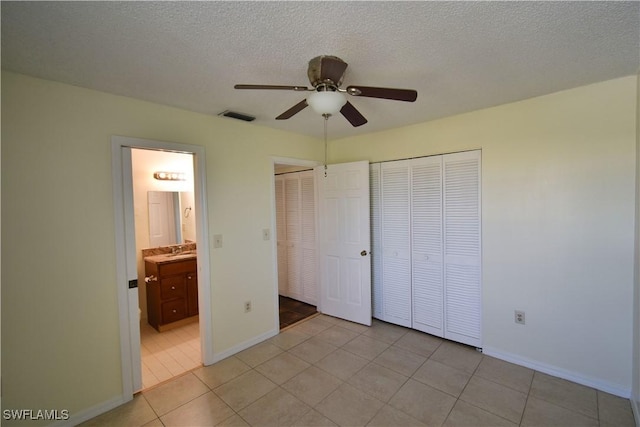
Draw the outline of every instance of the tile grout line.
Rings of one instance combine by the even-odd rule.
[[[529,383],[529,385],[525,401],[525,405],[520,418],[520,422],[517,424],[520,426],[522,425],[524,418],[525,413],[529,402],[529,398],[531,394],[531,391],[535,375],[535,370],[533,370],[533,372],[531,376],[531,380]]]

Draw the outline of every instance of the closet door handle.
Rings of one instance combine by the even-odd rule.
[[[366,250],[362,250],[364,251],[361,251],[360,255],[364,257],[365,256],[367,255],[367,251]]]

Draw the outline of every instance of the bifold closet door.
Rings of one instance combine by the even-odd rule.
[[[301,281],[301,266],[302,262],[301,243],[302,238],[301,231],[300,196],[300,181],[296,174],[284,174],[284,181],[285,205],[286,226],[285,224],[287,255],[287,296],[298,300],[303,293]]]
[[[412,328],[441,337],[444,336],[444,303],[443,260],[442,164],[442,155],[410,160],[411,182],[411,246],[412,270]]]
[[[380,196],[381,192],[380,183],[380,163],[370,164],[369,181],[370,179],[370,217],[371,245],[372,249],[371,254],[371,260],[372,270],[371,274],[372,292],[372,317],[377,319],[384,320],[383,310],[382,281],[381,229],[381,215]]]
[[[288,289],[287,280],[288,276],[287,265],[287,253],[286,230],[285,196],[284,185],[284,180],[282,176],[276,176],[275,181],[276,222],[277,244],[278,287],[279,295],[288,296]]]
[[[370,166],[372,259],[373,316],[381,320],[409,327],[455,341],[478,347],[482,345],[481,328],[482,314],[481,293],[481,151],[467,152],[375,164]]]
[[[317,305],[318,297],[317,260],[316,237],[316,204],[315,179],[313,171],[308,171],[300,173],[300,212],[301,216],[300,225],[301,237],[300,242],[301,260],[300,275],[302,295],[300,296],[300,300],[312,305]]]
[[[445,327],[445,338],[481,348],[481,325],[482,317],[481,294],[481,151],[471,151],[442,156],[443,161],[444,277]]]
[[[280,295],[290,297],[317,306],[318,290],[316,263],[317,259],[316,248],[316,227],[315,178],[312,170],[275,176],[276,213],[278,270],[278,287]]]
[[[408,327],[412,326],[411,257],[410,214],[410,197],[409,164],[406,160],[381,163],[381,190],[380,194],[381,210],[382,282],[382,320]]]

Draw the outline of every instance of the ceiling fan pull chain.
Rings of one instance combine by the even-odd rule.
[[[325,179],[327,176],[327,129],[328,119],[330,115],[328,114],[323,114],[324,120],[324,152],[325,156],[324,163],[324,173]]]

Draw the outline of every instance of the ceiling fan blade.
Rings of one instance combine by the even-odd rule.
[[[236,89],[256,89],[279,90],[287,90],[302,91],[306,91],[311,90],[304,86],[297,86],[275,85],[266,85],[244,84],[237,84],[233,87]]]
[[[343,116],[353,125],[351,126],[357,127],[363,125],[367,123],[367,119],[349,102],[347,102],[340,111]]]
[[[276,120],[283,120],[288,119],[302,110],[308,106],[306,99],[303,99],[303,100],[289,109],[283,113],[276,117]]]
[[[321,81],[330,80],[335,83],[334,84],[338,85],[341,83],[343,76],[348,64],[338,58],[330,56],[324,56],[321,60]]]
[[[417,91],[408,89],[387,88],[360,86],[347,86],[347,91],[350,95],[377,98],[413,102],[417,99]]]

